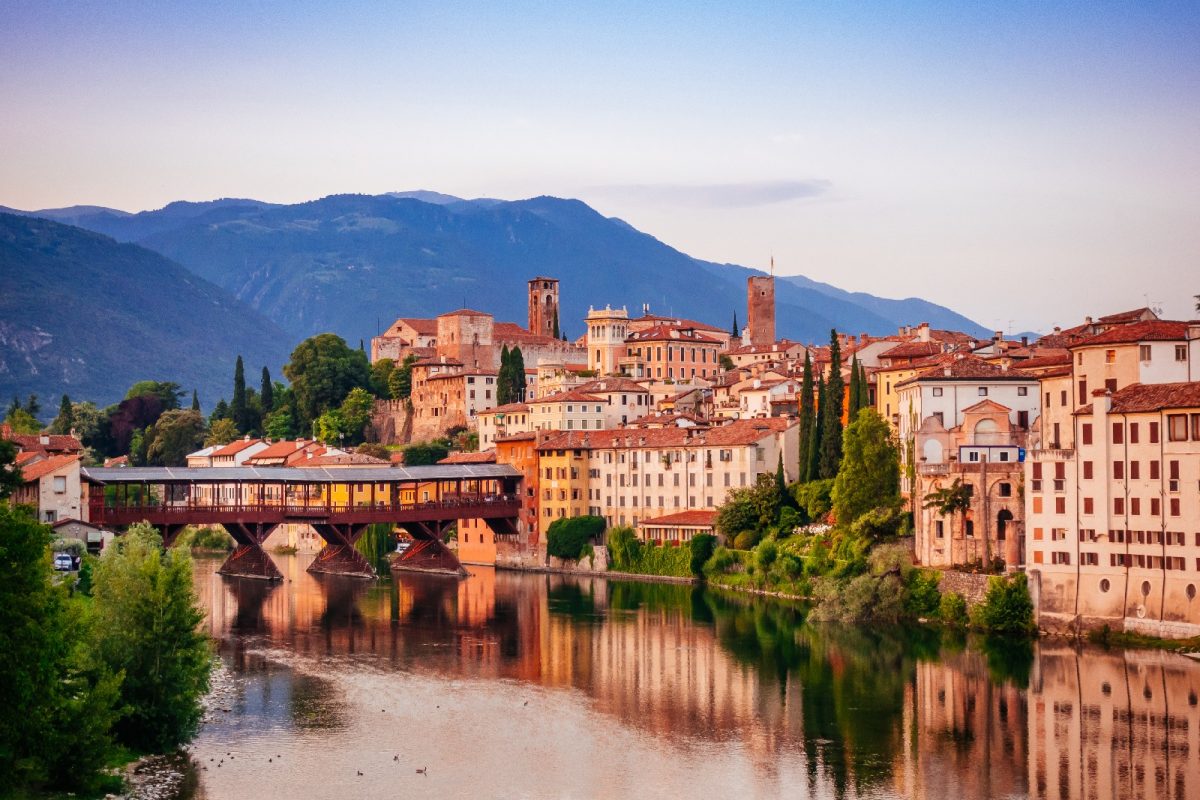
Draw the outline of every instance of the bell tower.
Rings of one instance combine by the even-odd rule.
[[[536,277],[528,281],[529,297],[528,329],[531,333],[558,338],[555,334],[561,332],[561,322],[557,323],[559,312],[559,282],[556,278]],[[560,328],[556,333],[555,327]]]

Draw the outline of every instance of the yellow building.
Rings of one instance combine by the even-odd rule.
[[[540,517],[543,531],[553,520],[589,514],[588,493],[588,460],[589,452],[582,433],[570,432],[553,440],[554,447],[548,447],[544,444],[538,447],[538,465],[540,500]]]

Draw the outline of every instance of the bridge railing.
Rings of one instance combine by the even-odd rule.
[[[447,497],[435,500],[393,503],[389,502],[325,503],[266,502],[260,503],[200,502],[194,497],[185,500],[126,504],[115,502],[113,498],[93,497],[89,506],[91,521],[98,522],[146,518],[204,522],[216,517],[277,518],[283,520],[291,518],[367,517],[387,521],[392,518],[402,519],[406,515],[424,515],[445,511],[493,511],[498,514],[518,512],[522,503],[519,496],[512,494],[497,495],[466,495]]]

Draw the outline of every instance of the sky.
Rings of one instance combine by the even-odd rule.
[[[148,2],[0,2],[0,205],[28,209],[93,204],[137,211],[174,201],[240,197],[292,203],[336,193],[429,189],[465,197],[575,196],[695,257],[765,269],[773,256],[778,274],[801,274],[850,290],[941,302],[998,331],[1042,330],[1149,303],[1175,319],[1193,317],[1200,272],[1200,2],[713,3],[661,0],[651,3]]]

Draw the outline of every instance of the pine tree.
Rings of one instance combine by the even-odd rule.
[[[265,365],[262,370],[260,392],[260,399],[264,416],[270,413],[274,410],[274,388],[268,368]]]
[[[514,347],[510,354],[510,377],[513,402],[524,402],[527,386],[524,361],[522,352],[519,347]]]
[[[813,372],[810,354],[806,350],[802,382],[800,402],[798,466],[799,464],[799,480],[803,482],[808,479],[808,466],[810,459],[810,451],[812,432],[815,421],[815,405]]]
[[[191,406],[192,410],[199,412],[200,410],[200,404],[198,398],[198,393],[194,388],[193,393],[192,404]]]
[[[497,386],[496,403],[501,406],[513,402],[511,391],[511,382],[512,364],[511,353],[506,344],[503,344],[500,356],[500,362],[497,379]]]
[[[821,436],[821,447],[819,463],[819,473],[822,480],[836,477],[842,457],[842,413],[844,406],[844,381],[841,375],[840,344],[835,330],[831,330],[831,362],[829,379],[826,383],[822,404],[823,428]]]
[[[232,401],[230,405],[230,416],[241,433],[248,433],[247,418],[247,401],[243,359],[240,354],[236,360]]]
[[[64,394],[61,399],[59,411],[57,416],[51,423],[48,431],[52,434],[69,434],[74,425],[74,409],[68,396]]]
[[[785,501],[788,496],[787,488],[786,475],[783,462],[783,455],[781,450],[778,457],[777,468],[775,477],[776,489],[779,495],[781,504]]]
[[[860,396],[859,373],[857,355],[852,358],[850,370],[850,383],[848,397],[848,419],[852,422],[855,418],[859,408]]]
[[[824,429],[824,419],[826,404],[824,376],[818,374],[815,395],[817,402],[816,414],[809,441],[807,468],[805,474],[805,482],[820,479],[820,468],[819,470],[822,437]]]

